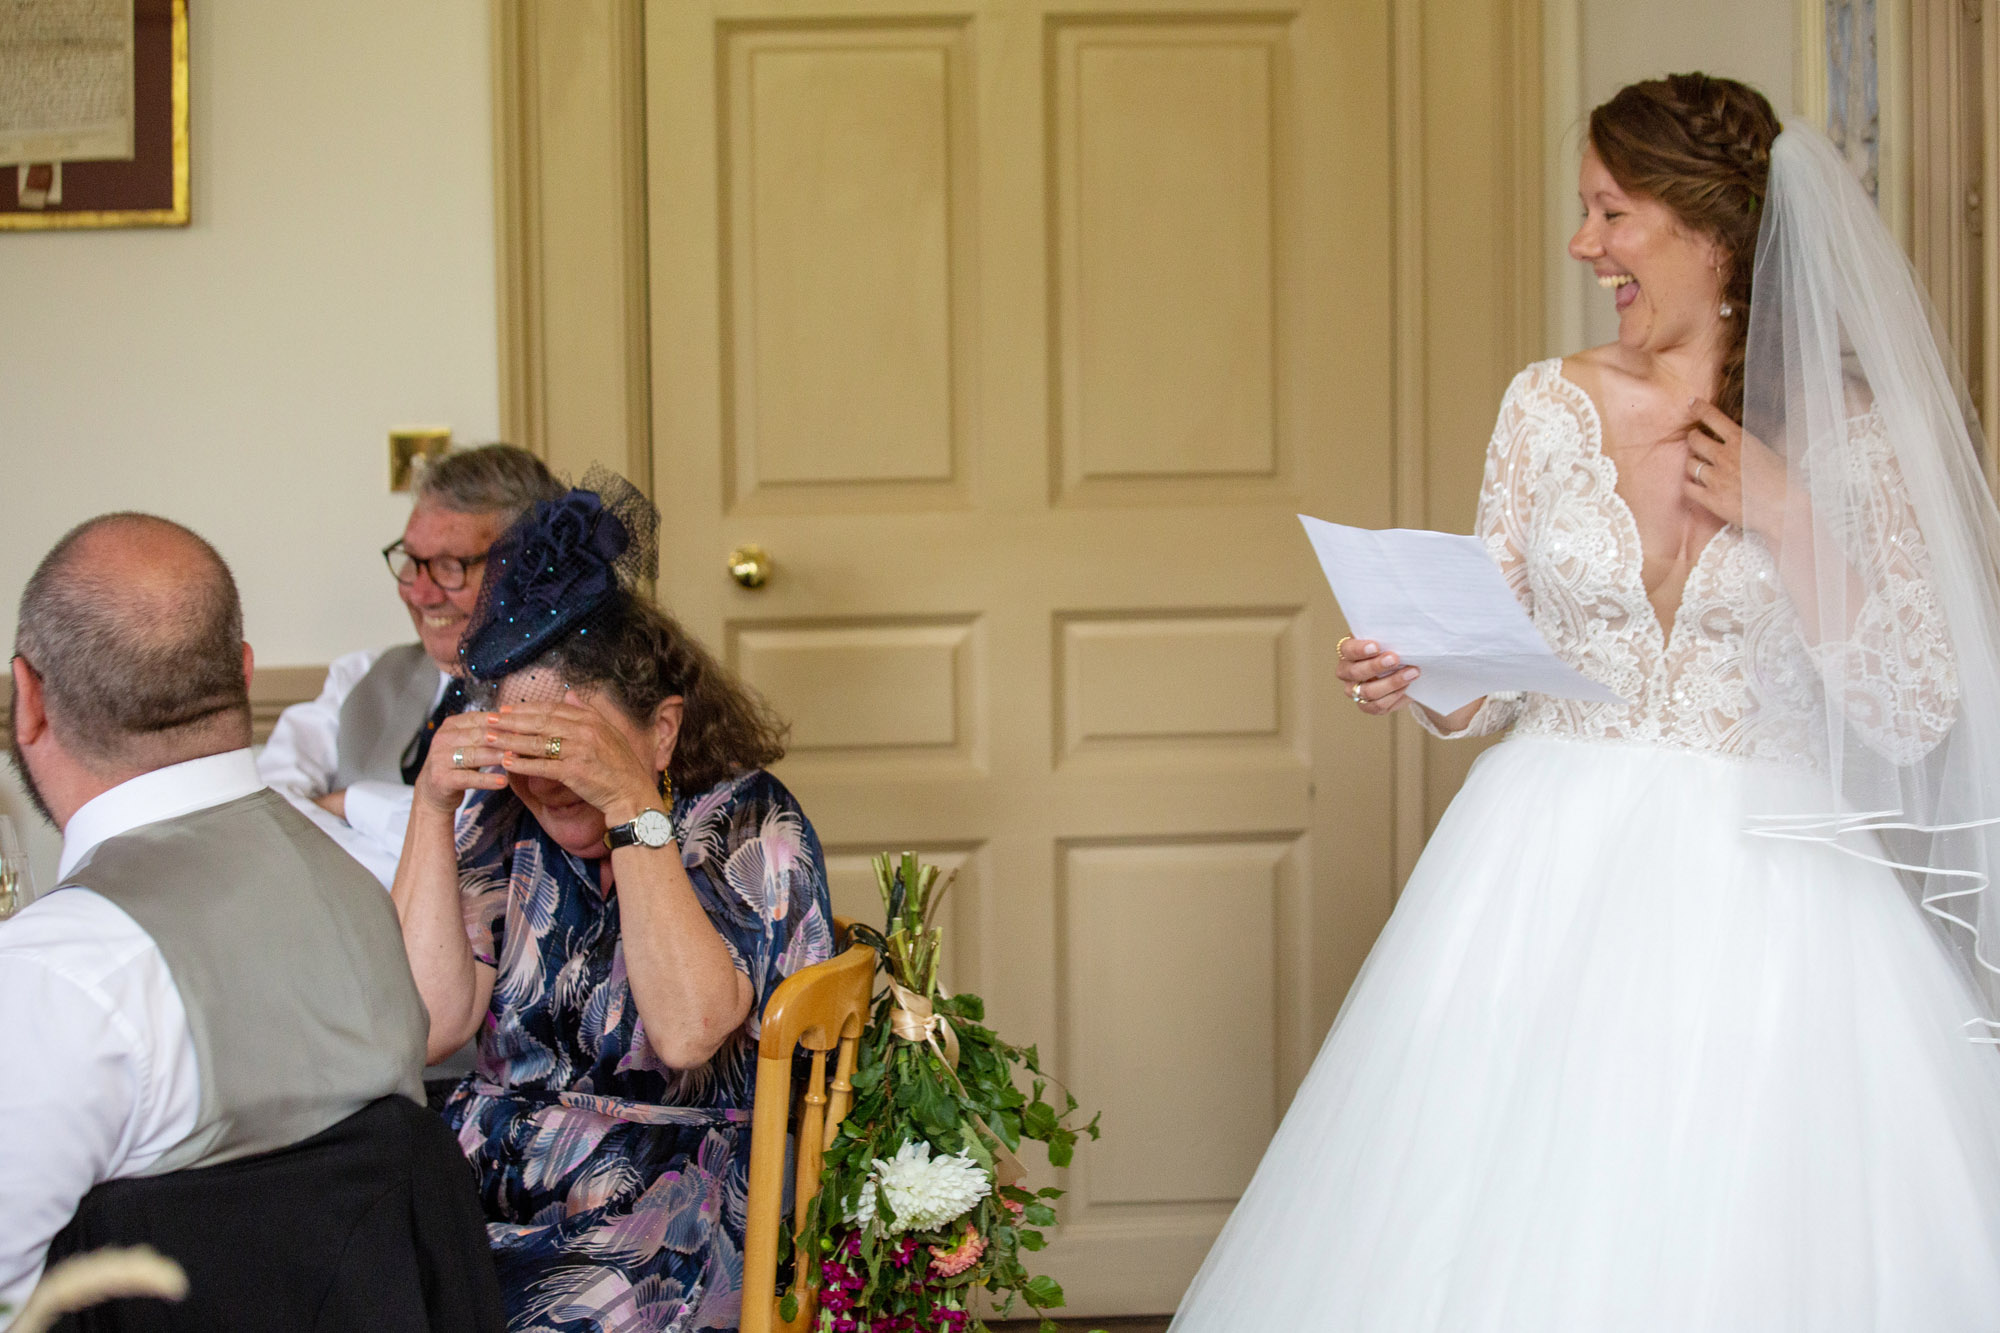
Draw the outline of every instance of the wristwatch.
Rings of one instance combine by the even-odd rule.
[[[675,826],[670,816],[657,808],[650,808],[640,812],[635,818],[625,823],[607,829],[604,840],[612,851],[625,846],[639,845],[651,848],[661,848],[675,838]]]

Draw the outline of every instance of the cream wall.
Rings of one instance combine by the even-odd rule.
[[[386,429],[399,423],[448,423],[463,440],[497,435],[489,12],[486,0],[344,0],[338,5],[202,0],[191,8],[192,226],[186,229],[0,234],[0,477],[0,625],[10,643],[19,588],[43,551],[75,521],[105,510],[140,507],[185,522],[214,541],[233,565],[245,596],[249,638],[266,664],[322,664],[341,651],[407,638],[409,628],[376,551],[400,529],[408,502],[386,491]],[[41,840],[38,870],[52,869],[53,839]],[[21,814],[19,795],[7,786],[0,807]]]
[[[1571,62],[1549,85],[1574,104],[1551,108],[1550,247],[1561,279],[1552,287],[1551,349],[1566,351],[1615,339],[1616,323],[1608,294],[1582,282],[1562,250],[1576,219],[1575,178],[1582,129],[1587,112],[1628,83],[1669,73],[1696,70],[1740,79],[1762,90],[1783,116],[1792,104],[1798,8],[1794,0],[1546,0],[1545,27],[1552,37],[1551,65]]]

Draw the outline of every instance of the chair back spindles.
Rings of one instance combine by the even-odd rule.
[[[808,1206],[816,1192],[822,1168],[827,1120],[826,1053],[823,1048],[814,1048],[811,1055],[809,1080],[806,1088],[796,1141],[795,1228],[803,1226]],[[824,1037],[823,1033],[815,1032],[813,1036]]]
[[[802,1046],[811,1054],[797,1127],[794,1226],[818,1192],[824,1153],[854,1103],[853,1077],[861,1034],[869,1018],[876,966],[875,951],[858,943],[829,961],[805,968],[782,982],[767,1002],[762,1018],[752,1131],[743,1276],[742,1333],[803,1333],[817,1321],[818,1256],[807,1256],[795,1265],[792,1290],[799,1303],[791,1321],[781,1319],[776,1284],[778,1244],[783,1218],[784,1161],[792,1102],[795,1052]],[[827,1084],[827,1052],[836,1051],[831,1091]],[[836,939],[846,941],[846,923],[836,922]]]
[[[826,1123],[822,1139],[822,1149],[830,1148],[841,1124],[851,1109],[854,1101],[854,1088],[852,1080],[858,1056],[860,1025],[856,1024],[852,1031],[843,1031],[840,1039],[835,1073],[830,1095]]]

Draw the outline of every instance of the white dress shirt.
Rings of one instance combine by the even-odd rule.
[[[101,1181],[138,1175],[194,1130],[199,1110],[199,1075],[196,1052],[184,1007],[164,958],[152,940],[125,912],[89,889],[61,886],[99,843],[144,826],[247,796],[263,788],[250,750],[243,749],[154,770],[100,794],[77,811],[66,827],[56,886],[0,926],[0,1144],[0,1298],[17,1310],[41,1274],[49,1241],[70,1220],[81,1197]]]
[[[409,817],[413,789],[399,782],[361,781],[346,788],[344,822],[314,803],[332,790],[338,767],[338,737],[341,711],[348,695],[380,656],[379,650],[364,650],[340,656],[330,665],[323,689],[315,700],[290,706],[282,712],[259,757],[257,767],[265,783],[284,795],[387,887],[392,884]],[[432,707],[442,698],[450,678],[440,669]]]

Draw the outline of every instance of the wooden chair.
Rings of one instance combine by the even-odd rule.
[[[778,1242],[783,1210],[784,1165],[795,1053],[802,1045],[810,1054],[810,1069],[798,1114],[793,1226],[799,1225],[819,1186],[823,1154],[854,1102],[853,1078],[861,1033],[869,1018],[878,956],[868,946],[856,943],[831,960],[805,968],[780,983],[763,1012],[751,1141],[740,1333],[799,1333],[813,1325],[817,1312],[817,1285],[811,1262],[796,1263],[792,1288],[799,1300],[796,1319],[783,1321],[776,1286]],[[838,1049],[830,1091],[826,1081],[827,1052]],[[836,919],[836,941],[849,938],[848,922]]]

